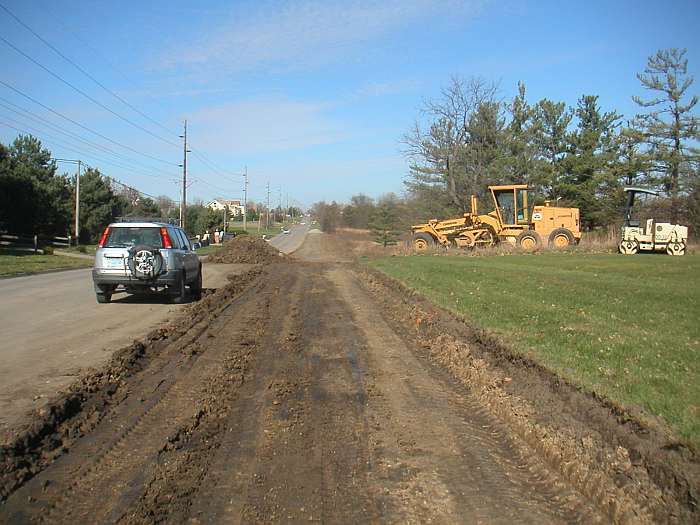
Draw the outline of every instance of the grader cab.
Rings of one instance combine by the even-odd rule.
[[[528,185],[488,186],[494,207],[493,211],[479,216],[477,198],[471,195],[471,211],[458,218],[443,220],[432,219],[426,223],[412,226],[414,250],[423,251],[434,245],[451,246],[463,248],[473,248],[479,246],[491,246],[498,242],[507,242],[527,250],[532,250],[542,246],[545,241],[553,248],[563,248],[577,243],[581,238],[579,209],[550,206],[548,202],[543,206],[533,206],[528,200]]]

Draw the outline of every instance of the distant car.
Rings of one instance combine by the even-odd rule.
[[[168,295],[177,303],[185,302],[187,298],[187,288],[194,299],[200,299],[202,291],[202,265],[183,229],[165,223],[147,222],[132,223],[122,222],[110,224],[105,230],[100,239],[96,253],[92,274],[97,303],[110,303],[113,293],[121,291],[132,294],[161,293]]]
[[[223,233],[221,237],[221,241],[222,243],[230,240],[236,237],[236,234],[234,233]]]
[[[289,234],[290,232],[290,230],[288,228],[284,227],[285,228],[281,228],[283,229],[281,230],[283,234]]]

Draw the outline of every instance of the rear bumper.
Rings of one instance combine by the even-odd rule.
[[[101,285],[105,285],[116,286],[120,285],[129,286],[149,286],[168,287],[179,286],[181,275],[181,271],[173,270],[162,273],[153,279],[145,280],[141,280],[129,275],[117,275],[113,273],[104,272],[98,269],[93,269],[92,274],[93,282],[96,288]]]

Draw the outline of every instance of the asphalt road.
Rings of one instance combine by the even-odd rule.
[[[108,360],[114,351],[145,335],[156,325],[177,313],[183,306],[168,304],[161,298],[138,298],[121,294],[115,295],[111,304],[97,305],[89,268],[76,270],[4,279],[0,280],[0,407],[0,441],[7,436],[28,410],[38,408],[58,391],[70,384],[82,368],[98,366]],[[245,271],[251,265],[205,264],[203,274],[205,288],[214,288],[224,285],[227,274]],[[290,233],[271,240],[271,244],[288,253],[298,248],[304,239],[308,226],[296,226]]]
[[[310,228],[308,224],[304,225],[297,225],[290,227],[290,234],[279,234],[270,240],[270,244],[283,252],[288,254],[297,250],[302,244],[306,235]]]

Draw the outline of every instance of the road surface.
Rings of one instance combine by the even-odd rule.
[[[42,406],[47,400],[71,383],[84,367],[96,367],[108,360],[114,351],[147,334],[152,328],[181,311],[183,306],[167,304],[160,298],[138,298],[121,294],[115,295],[111,304],[103,305],[96,304],[90,268],[69,271],[34,275],[0,280],[0,377],[0,442],[10,437],[12,427],[22,420],[28,410]],[[226,284],[228,274],[246,271],[250,265],[205,264],[203,274],[205,288],[217,288]],[[308,228],[296,226],[289,235],[280,235],[271,241],[282,251],[291,252],[300,245]]]
[[[411,340],[386,322],[380,306],[324,235],[310,232],[304,245],[292,256],[303,263],[281,262],[267,267],[208,321],[199,334],[173,340],[149,351],[149,359],[112,388],[86,395],[88,406],[102,406],[97,419],[87,412],[66,420],[81,438],[61,441],[68,449],[53,462],[51,449],[40,450],[34,457],[40,472],[17,488],[12,477],[1,487],[9,497],[0,507],[0,522],[35,523],[118,523],[123,525],[153,523],[504,523],[597,523],[607,521],[563,481],[521,453],[504,429],[467,390],[427,363]]]
[[[304,241],[306,234],[309,230],[311,226],[307,225],[295,225],[290,228],[290,234],[280,234],[274,237],[270,240],[270,244],[284,253],[291,253],[299,249]]]

